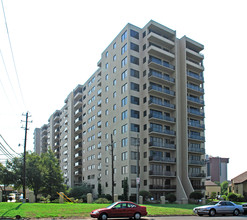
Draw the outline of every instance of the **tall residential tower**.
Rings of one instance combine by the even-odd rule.
[[[99,61],[97,70],[84,85],[80,85],[71,92],[65,101],[65,105],[59,114],[60,145],[54,146],[50,136],[51,148],[57,150],[63,172],[67,180],[66,183],[71,186],[79,184],[83,181],[90,183],[94,189],[96,196],[99,183],[104,194],[112,194],[112,170],[114,179],[114,192],[120,195],[123,193],[122,183],[124,178],[128,178],[129,194],[134,196],[137,192],[136,188],[138,182],[141,190],[150,191],[155,199],[159,199],[163,195],[170,193],[176,193],[177,200],[186,199],[193,190],[204,190],[205,175],[204,96],[203,61],[204,57],[201,52],[205,46],[185,36],[180,39],[176,38],[176,32],[152,20],[141,29],[131,24],[127,24],[111,43],[103,52]],[[56,118],[50,117],[49,126],[53,127],[52,123]],[[53,133],[54,128],[50,128],[50,135]]]

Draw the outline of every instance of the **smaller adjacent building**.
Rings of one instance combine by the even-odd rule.
[[[227,166],[229,162],[229,158],[214,157],[206,155],[207,173],[207,180],[211,180],[213,182],[218,182],[223,183],[221,182],[227,181],[227,177],[228,171]]]
[[[235,193],[240,194],[244,196],[247,194],[247,171],[245,171],[245,172],[239,175],[232,179],[231,178],[232,188],[232,192]]]
[[[216,195],[220,195],[221,191],[221,186],[220,186],[215,183],[211,181],[206,181],[205,184],[206,189],[205,194],[206,197],[210,197],[212,193],[212,192],[216,192]]]

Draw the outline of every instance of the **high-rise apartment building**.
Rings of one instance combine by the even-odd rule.
[[[70,187],[79,184],[83,181],[90,183],[96,196],[99,183],[104,194],[112,194],[112,170],[114,179],[114,192],[120,195],[123,193],[122,183],[124,179],[128,177],[129,194],[134,196],[137,192],[137,182],[141,190],[150,191],[155,199],[159,199],[163,195],[170,193],[176,193],[177,200],[186,199],[193,190],[204,190],[205,174],[204,95],[203,61],[204,57],[201,52],[205,46],[185,36],[180,39],[176,38],[176,32],[152,20],[141,29],[131,24],[127,24],[123,29],[103,52],[96,71],[87,81],[84,85],[79,85],[66,98],[64,107],[57,112],[58,118],[53,114],[49,120],[49,124],[41,127],[41,141],[49,134],[50,146],[57,153],[66,182]],[[49,133],[46,131],[49,126]]]

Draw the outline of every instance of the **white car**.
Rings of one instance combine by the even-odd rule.
[[[243,214],[244,212],[242,205],[236,205],[235,203],[228,201],[221,201],[215,204],[196,207],[192,211],[196,214],[200,216],[205,215],[215,216],[217,214],[232,214],[236,216],[240,214]]]

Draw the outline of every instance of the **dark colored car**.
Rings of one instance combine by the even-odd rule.
[[[217,214],[232,214],[236,216],[243,213],[244,211],[242,205],[236,205],[235,203],[228,201],[221,201],[215,204],[202,206],[194,208],[193,211],[196,214],[200,216],[205,215],[215,216]]]
[[[243,203],[245,204],[242,204],[242,206],[244,210],[244,214],[247,214],[247,203]]]
[[[142,217],[140,216],[146,216],[147,214],[146,207],[144,206],[140,206],[132,202],[126,201],[119,201],[121,202],[116,202],[105,208],[97,209],[98,210],[93,210],[90,214],[92,218],[98,218],[98,220],[107,220],[107,218],[122,218],[120,217],[127,218],[125,217],[139,219]]]

